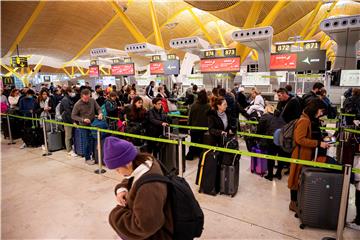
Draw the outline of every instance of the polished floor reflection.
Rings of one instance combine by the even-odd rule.
[[[1,146],[2,180],[2,239],[119,239],[108,223],[108,213],[116,205],[113,188],[121,179],[113,172],[109,171],[102,175],[97,175],[92,172],[98,167],[86,165],[83,159],[70,157],[63,151],[56,152],[47,157],[43,157],[41,148],[33,149],[27,148],[20,150],[20,141],[15,145],[7,145],[7,141],[2,141]],[[251,174],[249,170],[250,160],[245,156],[241,161],[240,185],[238,194],[233,198],[221,195],[214,197],[197,193],[197,187],[194,183],[196,175],[197,161],[187,162],[185,177],[191,185],[205,213],[205,228],[201,239],[320,239],[326,236],[335,236],[335,231],[330,231],[308,228],[302,231],[299,227],[299,220],[295,218],[293,213],[288,210],[289,192],[286,186],[286,177],[279,181],[270,182],[256,175]],[[360,239],[360,232],[345,228],[344,239]],[[353,219],[355,212],[353,191],[352,187],[347,219]]]

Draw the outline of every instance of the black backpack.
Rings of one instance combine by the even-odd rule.
[[[173,174],[168,174],[164,176],[159,174],[149,174],[139,179],[136,183],[136,187],[137,189],[144,184],[151,182],[160,182],[167,183],[168,189],[168,200],[170,200],[171,204],[173,218],[174,230],[173,234],[172,239],[177,240],[191,240],[197,238],[201,236],[203,230],[204,220],[204,216],[202,210],[193,193],[189,185],[184,178],[177,176]]]

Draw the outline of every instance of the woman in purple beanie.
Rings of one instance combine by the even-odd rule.
[[[130,142],[113,137],[106,137],[104,144],[104,161],[107,167],[115,170],[124,177],[124,180],[116,186],[115,191],[116,199],[118,204],[111,212],[109,218],[110,224],[122,239],[172,239],[173,227],[173,222],[170,203],[167,199],[167,184],[159,182],[150,182],[145,184],[138,188],[136,186],[136,182],[143,177],[150,174],[163,174],[160,166],[157,162],[151,155],[143,153],[138,153],[134,145]]]

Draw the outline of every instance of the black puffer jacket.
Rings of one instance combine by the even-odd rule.
[[[154,108],[152,108],[148,113],[148,114],[147,135],[155,137],[159,137],[160,136],[163,134],[163,128],[162,123],[165,122],[170,123],[170,120],[166,114],[162,110],[157,110]]]
[[[188,124],[189,126],[193,126],[208,127],[208,120],[206,116],[210,109],[210,105],[208,103],[204,104],[199,104],[201,103],[197,102],[196,103],[192,105],[190,111],[189,115]]]
[[[223,122],[215,110],[210,110],[208,113],[208,125],[210,136],[212,137],[213,143],[218,145],[219,147],[221,144],[221,139],[222,134],[220,134],[224,131],[228,133],[231,130],[233,134],[236,134],[236,124],[234,125],[232,124],[230,115],[227,111],[226,114],[228,120],[228,124],[227,128],[225,128]]]
[[[269,113],[265,113],[259,120],[259,123],[257,128],[257,132],[258,134],[267,135],[273,136],[275,131],[280,128],[281,128],[286,124],[282,118],[283,117],[278,116],[278,117],[273,114]],[[262,147],[269,146],[273,143],[273,140],[269,139],[260,139],[260,143]]]

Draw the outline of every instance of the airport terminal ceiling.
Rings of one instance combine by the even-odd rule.
[[[75,62],[81,66],[86,66],[90,57],[89,51],[93,48],[103,47],[123,50],[126,44],[139,42],[139,38],[130,33],[116,9],[115,4],[125,17],[132,22],[138,35],[149,43],[156,44],[149,5],[149,1],[128,0],[130,1],[51,1],[41,2],[15,1],[1,1],[1,56],[4,63],[16,52],[14,46],[18,43],[20,55],[30,55],[29,63],[34,66],[42,58],[42,65],[51,67],[49,71],[55,71],[64,66],[72,66]],[[200,36],[205,39],[210,37],[217,46],[235,46],[231,39],[231,34],[234,30],[249,27],[261,26],[266,23],[274,28],[274,37],[273,42],[287,40],[291,37],[300,35],[307,24],[313,12],[319,7],[318,12],[304,35],[311,33],[308,38],[320,40],[324,38],[324,34],[318,29],[318,23],[326,14],[330,17],[334,16],[360,14],[360,1],[336,1],[333,8],[334,1],[294,1],[285,1],[281,3],[277,1],[268,1],[258,2],[246,1],[173,1],[153,1],[153,3],[165,49],[170,53],[176,53],[181,59],[184,53],[180,51],[170,49],[169,41],[174,38],[194,36]],[[133,56],[136,63],[142,65],[146,64],[147,59]],[[258,9],[259,14],[253,13],[252,8]],[[200,20],[201,27],[196,19]],[[328,43],[326,47],[332,47]],[[314,27],[315,31],[311,32]]]

